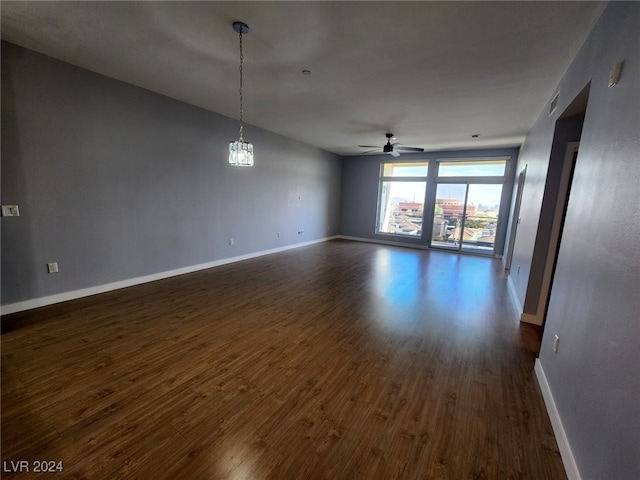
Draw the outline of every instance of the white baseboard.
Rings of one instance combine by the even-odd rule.
[[[513,279],[513,278],[510,274],[507,279],[507,285],[513,301],[516,306],[519,316],[519,321],[521,322],[538,325],[542,325],[542,319],[535,315],[523,312],[523,306],[518,296]]]
[[[302,247],[339,238],[338,236],[334,236],[300,243],[223,259],[162,272],[91,287],[47,296],[0,306],[0,314],[5,315],[67,301],[124,288],[193,272],[240,261]]]
[[[541,326],[543,322],[541,318],[537,315],[530,314],[526,313],[522,313],[520,319],[521,322],[537,325]]]
[[[548,383],[540,360],[536,358],[535,367],[535,372],[541,389],[545,404],[553,429],[564,466],[569,480],[582,480],[568,440],[551,391]]]
[[[513,282],[513,278],[510,274],[507,278],[507,284],[509,292],[514,303],[516,307],[518,314],[522,314],[523,308],[518,296],[517,291]]]

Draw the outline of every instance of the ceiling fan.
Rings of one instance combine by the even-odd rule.
[[[395,136],[391,133],[386,133],[387,142],[382,148],[377,146],[365,145],[359,145],[359,147],[366,148],[372,148],[375,150],[370,150],[362,153],[362,154],[371,153],[375,151],[381,150],[385,153],[387,153],[395,157],[399,157],[400,153],[399,151],[408,152],[423,152],[425,148],[411,147],[405,147],[398,143],[391,144],[390,141]]]

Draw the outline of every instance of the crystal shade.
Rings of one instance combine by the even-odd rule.
[[[253,144],[245,142],[241,139],[229,143],[229,163],[234,166],[254,166]]]

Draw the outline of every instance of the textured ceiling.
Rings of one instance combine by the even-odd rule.
[[[603,2],[378,2],[308,1],[270,2],[55,2],[1,1],[2,39],[126,82],[238,119],[238,36],[230,26],[236,19],[249,24],[250,32],[243,38],[245,69],[245,122],[340,154],[357,154],[364,150],[358,144],[383,145],[386,131],[394,132],[399,143],[429,150],[520,145],[602,10]],[[244,136],[250,141],[251,128],[247,126]],[[302,75],[304,68],[313,74]]]

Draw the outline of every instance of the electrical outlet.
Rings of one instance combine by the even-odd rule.
[[[281,232],[277,232],[277,238],[280,238],[281,236]]]
[[[58,266],[57,262],[49,262],[51,263],[47,263],[47,272],[51,274],[52,273],[58,273]]]
[[[19,209],[17,205],[2,205],[1,208],[1,215],[4,217],[19,216]]]
[[[233,246],[235,242],[233,238],[230,238],[229,241],[229,245],[232,246]]]
[[[557,353],[559,346],[559,336],[555,334],[553,344],[553,349],[554,353]]]

